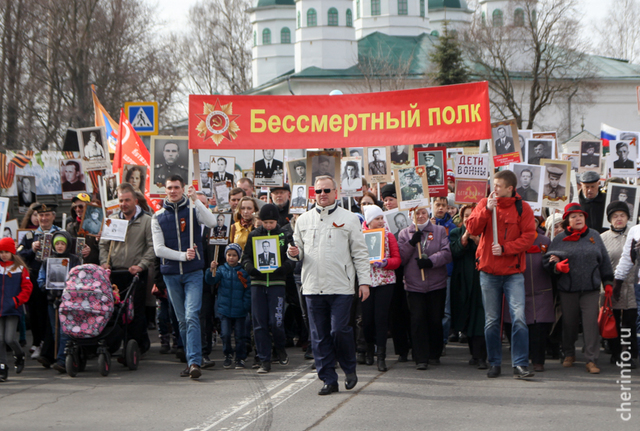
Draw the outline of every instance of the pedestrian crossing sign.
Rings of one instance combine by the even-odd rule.
[[[125,112],[131,124],[139,135],[158,135],[158,102],[125,102]]]

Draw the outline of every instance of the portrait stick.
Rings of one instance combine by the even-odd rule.
[[[104,176],[100,176],[99,178],[100,188],[100,196],[101,204],[103,215],[103,225],[106,220],[106,188],[106,181],[104,180]]]
[[[490,189],[491,191],[489,197],[493,196],[494,190],[494,179],[495,169],[492,150],[492,145],[488,145],[490,166],[489,173],[490,171]],[[499,244],[498,238],[497,225],[497,206],[492,209],[492,220],[493,242],[494,245]]]
[[[417,208],[414,208],[412,212],[413,212],[413,221],[416,228],[417,231],[418,229],[417,216],[416,214]],[[422,243],[420,242],[418,247],[418,251],[419,259],[422,259]],[[423,281],[425,281],[425,276],[424,269],[421,269],[422,282]]]
[[[113,247],[114,241],[110,241],[109,251],[108,253],[106,265],[107,264],[108,267],[110,264],[110,259]]]
[[[218,261],[219,249],[219,245],[215,245],[214,254],[214,261],[216,262]]]
[[[193,201],[189,196],[189,225],[190,223],[189,230],[190,237],[189,248],[195,247],[194,246],[194,233],[193,218],[193,214],[194,208]]]
[[[61,225],[62,230],[66,230],[66,221],[67,215],[68,214],[64,213],[62,215],[62,227]]]

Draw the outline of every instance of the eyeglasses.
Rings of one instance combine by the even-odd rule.
[[[322,193],[327,194],[328,194],[335,189],[328,188],[324,188],[326,189],[315,189],[315,194],[318,195]]]

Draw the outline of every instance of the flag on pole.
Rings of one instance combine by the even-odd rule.
[[[118,124],[112,118],[100,102],[97,97],[95,90],[95,87],[92,83],[91,87],[94,106],[95,126],[98,127],[105,127],[109,151],[112,155],[115,152],[119,129]]]
[[[603,142],[603,147],[609,147],[609,141],[617,140],[620,130],[607,125],[601,122],[601,139]]]
[[[146,167],[144,194],[149,206],[155,211],[162,209],[160,205],[150,197],[150,154],[139,136],[125,115],[124,110],[121,108],[119,131],[118,139],[112,167],[113,173],[120,172],[120,178],[124,180],[122,175],[122,171],[124,164],[131,164]]]

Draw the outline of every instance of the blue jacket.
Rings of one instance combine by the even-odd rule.
[[[213,277],[210,269],[205,272],[205,282],[211,285],[219,284],[218,289],[217,306],[217,310],[220,315],[230,318],[244,318],[251,309],[251,297],[250,278],[247,272],[239,265],[232,267],[227,262],[217,268],[216,275]],[[246,280],[246,288],[243,284],[238,275],[239,271]]]
[[[14,316],[20,316],[22,312],[21,306],[27,302],[31,294],[32,286],[27,268],[23,266],[13,269],[13,262],[2,262],[0,265],[0,317],[16,315]],[[0,347],[4,349],[4,345]]]
[[[452,220],[452,216],[447,212],[442,219],[435,218],[436,222],[436,225],[445,227],[446,232],[448,237],[451,231],[457,227]],[[447,271],[448,277],[451,277],[453,270],[453,262],[447,264]]]
[[[165,246],[171,249],[184,252],[189,248],[190,233],[189,220],[189,205],[187,197],[174,204],[167,199],[165,199],[162,210],[157,211],[154,215],[158,222],[163,233]],[[163,275],[187,274],[204,268],[202,252],[203,251],[200,225],[194,226],[194,242],[197,247],[195,259],[184,262],[162,258],[160,270]],[[194,207],[194,224],[197,219]]]

